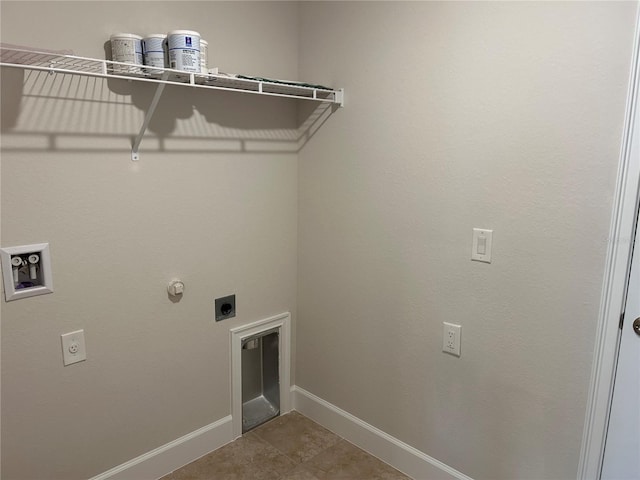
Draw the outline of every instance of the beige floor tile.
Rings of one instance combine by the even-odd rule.
[[[341,439],[330,431],[298,413],[294,411],[268,422],[252,431],[256,435],[270,444],[295,462],[303,462],[314,457],[326,449],[338,443]]]
[[[295,411],[275,419],[247,433],[237,440],[162,478],[161,480],[410,480],[401,473]]]
[[[300,464],[292,470],[283,474],[280,478],[280,480],[319,480],[317,477],[303,467],[303,464]]]
[[[248,479],[265,480],[280,478],[281,474],[291,471],[295,467],[295,463],[270,445],[251,433],[250,432],[237,440],[213,452],[165,477],[161,480],[244,480]]]
[[[367,453],[345,440],[341,440],[340,442],[300,465],[320,480],[405,480],[409,478],[385,463]]]

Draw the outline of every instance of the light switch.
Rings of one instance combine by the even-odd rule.
[[[484,236],[479,236],[478,238],[477,253],[481,255],[486,255],[486,237]]]
[[[473,229],[472,248],[471,260],[478,261],[487,263],[491,263],[492,236],[493,230],[475,228]]]

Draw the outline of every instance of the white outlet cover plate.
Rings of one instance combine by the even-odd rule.
[[[443,322],[443,346],[442,351],[459,357],[461,353],[461,325],[452,324],[447,322]]]
[[[84,330],[78,330],[76,331],[67,333],[61,335],[63,358],[63,362],[65,366],[80,362],[86,360],[86,347],[85,343]]]

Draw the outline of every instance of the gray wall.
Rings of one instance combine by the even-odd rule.
[[[140,163],[130,161],[130,137],[137,134],[154,89],[146,85],[56,75],[25,73],[2,69],[2,246],[50,242],[55,294],[2,304],[2,479],[75,479],[93,476],[230,414],[229,327],[296,309],[297,177],[296,102],[167,87],[147,139],[142,140]],[[210,63],[226,71],[289,78],[297,78],[297,5],[293,3],[155,2],[1,2],[2,42],[55,49],[73,49],[77,55],[104,58],[103,44],[114,31],[150,33],[182,28],[197,29],[210,44]],[[59,335],[82,327],[85,331],[88,361],[63,368]],[[237,294],[237,318],[217,324],[214,320],[213,299],[231,293]],[[165,287],[176,276],[187,285],[183,300],[173,304]]]
[[[475,479],[568,479],[576,476],[585,411],[627,87],[636,4],[604,2],[410,2],[302,2],[301,7],[300,77],[345,87],[347,107],[328,121],[301,153],[299,169],[299,294],[296,384]],[[470,261],[472,227],[494,229],[493,264]],[[462,324],[462,356],[458,358],[442,353],[442,321]]]
[[[104,43],[115,30],[148,33],[184,28],[198,29],[210,43],[210,64],[231,72],[307,80],[346,88],[347,106],[330,117],[297,154],[298,126],[309,118],[293,102],[168,88],[141,149],[141,162],[132,164],[127,148],[140,126],[153,91],[127,82],[2,73],[2,246],[47,241],[51,243],[55,294],[2,304],[2,478],[85,479],[230,414],[228,327],[288,310],[294,312],[297,351],[294,383],[474,478],[575,478],[577,467],[623,116],[636,3],[344,2],[1,2],[2,42],[76,51],[79,55],[102,58]],[[62,368],[59,334],[85,328],[88,360]],[[489,265],[469,261],[472,227],[494,228],[494,262]],[[461,359],[440,353],[442,320],[463,324]],[[213,321],[213,298],[230,293],[238,294],[238,318],[218,325]],[[181,302],[171,303],[164,288],[175,275],[188,287]]]

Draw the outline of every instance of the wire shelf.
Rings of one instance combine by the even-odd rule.
[[[315,86],[294,82],[263,79],[240,78],[236,76],[222,73],[214,74],[192,73],[164,68],[143,66],[105,60],[80,57],[52,52],[38,51],[10,47],[0,46],[0,66],[81,75],[123,79],[156,83],[162,83],[275,96],[333,103],[343,106],[343,91],[320,86]]]
[[[149,82],[157,84],[156,92],[150,105],[139,133],[133,141],[131,155],[132,160],[137,161],[139,157],[138,149],[164,89],[166,85],[176,85],[290,98],[344,105],[344,91],[320,86],[280,80],[274,80],[218,73],[214,74],[192,73],[164,68],[136,65],[113,61],[80,57],[57,52],[38,51],[12,46],[0,45],[0,66],[45,71],[51,74],[58,73]]]

